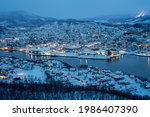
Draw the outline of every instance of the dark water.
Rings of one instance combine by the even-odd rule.
[[[114,61],[100,60],[81,59],[64,57],[60,57],[40,56],[31,56],[27,55],[24,53],[15,51],[11,52],[8,52],[0,51],[0,56],[5,56],[14,57],[22,59],[53,59],[60,60],[67,63],[72,66],[87,65],[100,67],[104,69],[110,69],[114,71],[120,70],[121,71],[132,74],[140,76],[145,78],[148,80],[150,80],[150,58],[145,57],[141,57],[130,55],[125,55],[123,56],[119,59]],[[67,93],[61,92],[50,92],[40,91],[40,92],[29,90],[24,90],[24,91],[5,88],[0,87],[0,95],[1,95],[0,99],[3,100],[3,99],[8,100],[16,99],[18,100],[22,99],[27,100],[33,99],[32,100],[36,99],[37,100],[58,100],[83,100],[118,100],[116,99],[122,100],[127,99],[127,98],[105,93],[100,92],[88,91],[83,91],[65,92]]]
[[[59,57],[41,56],[31,56],[27,55],[24,53],[16,51],[10,52],[8,52],[0,51],[0,56],[6,56],[15,57],[23,59],[35,59],[39,58],[46,59],[53,59],[60,60],[66,63],[67,63],[72,66],[87,65],[92,66],[99,67],[103,69],[109,69],[113,71],[118,71],[118,70],[126,73],[135,75],[143,78],[144,79],[148,79],[146,80],[150,81],[150,58],[148,57],[143,57],[131,55],[124,55],[120,57],[120,59],[112,61],[104,60],[98,60],[86,59],[82,59],[67,57]]]
[[[30,56],[29,56],[24,53],[18,51],[14,51],[10,52],[0,51],[0,56],[13,57],[19,58],[22,59],[30,59]]]
[[[99,60],[83,59],[70,58],[66,58],[60,57],[56,59],[61,60],[68,63],[73,66],[83,65],[87,65],[92,66],[99,67],[103,69],[109,69],[113,71],[120,71],[124,72],[128,74],[132,74],[140,77],[143,79],[145,79],[149,81],[150,81],[150,58],[148,57],[143,57],[131,55],[124,55],[120,57],[120,59],[112,61],[104,60]]]

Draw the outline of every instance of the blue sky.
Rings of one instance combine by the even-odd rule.
[[[0,12],[9,11],[25,11],[33,13],[38,15],[43,16],[58,18],[85,18],[101,16],[116,15],[132,14],[136,14],[141,11],[143,10],[148,14],[150,14],[150,0],[0,0]]]

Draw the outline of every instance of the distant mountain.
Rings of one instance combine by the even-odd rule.
[[[102,16],[90,18],[87,18],[87,20],[99,22],[122,22],[127,21],[125,20],[135,17],[132,15],[110,15],[108,16]]]
[[[54,22],[56,22],[56,21],[60,24],[65,22],[69,24],[74,23],[74,24],[77,23],[82,23],[87,22],[87,21],[72,19],[59,19],[47,17],[43,17],[33,14],[22,11],[18,11],[14,12],[6,12],[0,13],[0,26],[39,26],[47,24]]]
[[[15,12],[4,12],[6,13],[2,12],[0,14],[0,25],[6,25],[11,26],[15,25],[13,26],[18,26],[22,25],[20,26],[35,25],[42,25],[48,22],[55,21],[57,20],[54,18],[46,18],[39,16],[38,16],[34,14],[29,13],[22,11],[17,11]]]
[[[134,28],[139,28],[143,29],[143,32],[150,32],[150,15],[147,15],[147,16],[135,18],[130,19],[126,20],[126,22],[124,23],[132,25]]]
[[[133,15],[116,15],[100,17],[90,18],[80,20],[74,19],[59,19],[46,17],[42,17],[34,14],[22,11],[18,11],[14,12],[1,12],[0,15],[0,26],[4,27],[7,26],[39,26],[56,22],[60,24],[65,23],[69,24],[73,23],[74,24],[91,22],[95,21],[93,22],[107,23],[105,24],[115,25],[119,23],[124,24],[134,25],[136,27],[146,27],[146,25],[150,24],[150,17],[149,15],[142,17],[136,18],[135,19]],[[1,29],[2,31],[2,28]]]
[[[135,18],[133,18],[126,20],[126,23],[135,24],[150,24],[150,15],[146,15],[146,16]]]
[[[148,15],[141,17],[135,18],[135,16],[133,15],[109,15],[111,16],[96,17],[92,18],[88,18],[88,20],[98,22],[103,22],[116,23],[120,23],[133,24],[131,25],[136,24],[138,24],[136,23],[141,24],[150,24],[150,15]]]

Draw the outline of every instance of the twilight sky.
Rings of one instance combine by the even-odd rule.
[[[38,15],[43,16],[58,18],[87,18],[99,16],[117,15],[132,14],[136,14],[143,10],[148,14],[150,14],[150,0],[0,0],[0,12],[11,11],[25,11],[33,13]]]

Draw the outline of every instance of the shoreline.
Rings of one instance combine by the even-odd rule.
[[[122,95],[126,95],[138,97],[150,98],[150,94],[145,93],[150,91],[149,89],[144,88],[145,86],[145,82],[141,81],[140,78],[133,75],[132,74],[128,75],[126,73],[119,71],[113,72],[110,70],[103,69],[95,67],[89,67],[84,69],[82,68],[72,68],[67,68],[67,69],[63,67],[61,68],[57,68],[59,67],[53,68],[54,67],[48,69],[46,68],[45,64],[41,70],[47,70],[42,72],[46,74],[44,75],[47,80],[45,80],[41,81],[40,78],[36,85],[43,85],[41,84],[47,85],[53,81],[55,82],[53,83],[62,82],[71,84],[70,87],[79,87],[90,88],[94,88],[94,90],[101,91],[109,93],[112,92],[113,94],[117,93],[117,94],[121,93]],[[31,79],[27,77],[29,76],[25,76],[24,79],[18,79],[12,74],[10,74],[14,77],[4,80],[0,80],[1,84],[2,82],[1,87],[3,83],[9,85],[19,85],[23,83],[23,85],[27,86],[36,82],[34,79],[30,81],[30,80],[25,81],[26,77],[27,79]],[[12,63],[19,60],[20,59],[12,59],[10,58],[11,61],[13,61]],[[30,64],[30,62],[28,63],[25,62],[21,64],[24,66],[26,64]],[[58,62],[57,62],[58,66],[64,63]],[[23,68],[19,68],[19,69],[23,69],[21,71],[26,73]],[[37,68],[39,69],[37,62],[35,70]],[[143,93],[139,93],[139,91],[144,91]],[[15,72],[18,68],[15,68],[14,70]],[[126,89],[129,89],[129,92],[126,91]],[[9,64],[9,59],[7,59],[7,60]],[[44,79],[44,77],[40,77],[43,79]],[[2,59],[5,60],[5,57]],[[33,63],[36,62],[36,61],[33,61]],[[135,90],[134,87],[137,87]],[[68,85],[64,85],[64,87],[66,86]],[[27,71],[30,72],[30,71],[31,70]],[[138,87],[138,90],[137,92],[137,89]],[[61,69],[60,71],[58,70]],[[48,83],[47,81],[48,79]]]
[[[83,59],[96,60],[111,60],[109,59],[98,59],[84,58],[80,58],[72,56],[73,57],[69,56],[49,56],[51,57],[61,57],[72,58]],[[149,81],[147,77],[146,77],[136,75],[134,75],[139,77],[142,79],[140,80],[145,80]],[[121,54],[121,57],[123,55],[127,55],[136,56],[134,52],[134,54],[132,53],[133,54],[129,53],[125,53],[127,54]],[[14,50],[14,52],[17,52],[25,54],[26,57],[27,55],[26,56],[26,52],[23,51],[21,52],[17,50]],[[13,55],[7,56],[3,55],[5,56],[0,56],[3,57],[12,57],[17,58],[19,57],[11,56]],[[34,59],[28,58],[22,58],[21,59],[28,60],[32,60]],[[45,57],[43,56],[47,56],[49,55],[37,55],[43,57],[41,56]],[[147,57],[143,56],[138,56],[141,57],[150,58],[146,56]],[[55,59],[56,58],[52,58],[55,60],[59,60],[57,58]],[[130,73],[124,72],[124,73],[128,74],[132,74]],[[6,53],[10,54],[9,53],[13,53],[11,52],[8,53],[8,52],[7,51]],[[60,60],[58,61],[60,61],[64,63],[66,63]],[[74,67],[76,66],[68,65]],[[112,69],[111,69],[111,70],[115,71]],[[4,52],[6,51],[1,51]],[[35,56],[37,56],[36,54]],[[34,55],[33,54],[33,56],[34,56]],[[67,64],[68,64],[68,63],[67,62]],[[108,68],[108,70],[109,70],[109,69]]]
[[[34,54],[36,55],[32,54],[30,54],[28,55],[35,56],[44,56],[57,57],[63,57],[74,58],[83,59],[87,59],[100,60],[111,60],[109,59],[118,57],[120,56],[111,56],[97,55],[72,55],[58,54],[44,55],[40,55]]]
[[[150,55],[143,54],[139,54],[132,52],[123,52],[125,53],[120,52],[121,55],[132,55],[136,56],[145,57],[149,58],[150,56]]]

